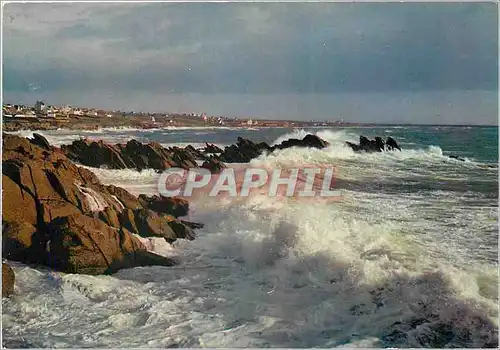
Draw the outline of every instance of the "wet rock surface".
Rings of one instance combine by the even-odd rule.
[[[4,134],[2,160],[3,201],[2,212],[2,246],[3,256],[9,259],[26,263],[45,265],[61,271],[92,274],[111,273],[122,268],[155,264],[169,266],[173,264],[173,260],[151,254],[133,234],[148,237],[161,237],[171,243],[178,239],[195,239],[194,229],[175,217],[187,215],[189,208],[188,201],[178,198],[134,196],[124,189],[112,185],[104,186],[92,172],[73,163],[60,149],[50,146],[44,138],[27,139]],[[96,147],[103,152],[96,159],[111,159],[117,164],[127,165],[125,161],[103,143],[97,143]],[[144,160],[143,165],[150,162]]]
[[[383,138],[377,136],[374,140],[371,140],[362,135],[361,135],[359,140],[359,144],[355,144],[348,141],[347,140],[346,145],[350,147],[353,151],[358,152],[362,151],[372,153],[370,152],[375,152],[392,151],[397,150],[401,151],[401,147],[397,143],[392,137],[388,137],[385,142],[381,139]]]

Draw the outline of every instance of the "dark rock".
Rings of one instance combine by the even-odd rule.
[[[106,144],[103,141],[93,142],[86,140],[76,140],[70,145],[65,145],[61,146],[61,150],[71,159],[85,165],[93,167],[99,167],[105,165],[114,169],[124,169],[128,168],[127,164],[122,157],[119,151],[114,146]]]
[[[30,262],[36,261],[40,258],[38,254],[45,249],[44,245],[45,241],[43,238],[38,236],[36,227],[27,222],[3,221],[2,224],[2,253],[4,258],[17,261]]]
[[[396,149],[400,151],[401,151],[401,148],[397,143],[392,137],[388,137],[386,141],[387,150],[391,151]]]
[[[384,142],[381,137],[377,137],[379,136],[375,137],[375,145],[374,145],[377,152],[381,152],[383,151],[385,147]]]
[[[193,229],[199,229],[204,227],[204,224],[200,223],[190,222],[182,220],[178,220],[181,222],[185,225]]]
[[[37,133],[33,133],[33,138],[29,141],[33,144],[38,146],[43,149],[47,150],[51,150],[51,147],[46,138],[41,135]]]
[[[142,194],[138,198],[143,207],[154,211],[161,214],[167,214],[172,215],[176,217],[185,216],[188,214],[189,209],[189,205],[188,201],[182,198],[178,197],[167,197],[155,195],[150,197]]]
[[[15,277],[14,271],[12,269],[8,264],[4,263],[2,263],[2,297],[7,297],[13,294],[14,293]]]
[[[391,151],[396,149],[401,150],[399,146],[393,138],[389,137],[385,143],[384,142],[381,137],[375,137],[375,140],[370,140],[361,134],[359,141],[359,145],[357,145],[348,141],[347,140],[346,145],[350,147],[353,151],[357,152],[361,151],[370,152],[381,152],[385,150]]]
[[[200,157],[205,158],[203,154],[197,151],[190,145],[185,149],[174,147],[167,149],[163,148],[159,143],[154,142],[147,144],[143,144],[133,139],[124,144],[110,145],[102,141],[94,142],[86,140],[79,140],[75,141],[70,145],[61,146],[61,151],[71,159],[87,166],[96,167],[106,166],[113,169],[117,169],[134,168],[138,170],[148,169],[163,170],[173,167],[178,167],[186,169],[197,167],[196,159]]]
[[[170,163],[172,167],[182,168],[184,169],[197,168],[198,166],[197,161],[197,156],[191,153],[190,149],[195,150],[192,147],[188,150],[177,147],[172,147],[168,149],[171,153],[170,158]]]
[[[346,141],[346,144],[354,151],[356,151],[354,152],[360,151],[360,146],[355,144],[348,141]]]
[[[186,225],[181,221],[177,220],[173,220],[168,222],[169,225],[171,229],[172,229],[176,236],[176,238],[182,239],[193,240],[195,239],[196,235],[192,228],[187,225]]]
[[[159,237],[163,238],[168,242],[172,242],[179,238],[185,238],[183,237],[178,237],[177,233],[173,231],[169,222],[171,220],[168,215],[160,214],[151,210],[145,209],[139,209],[134,211],[134,222],[137,229],[137,234],[145,238],[150,237]]]
[[[459,156],[453,155],[449,155],[450,158],[455,159],[461,161],[465,161],[465,158]]]
[[[323,140],[316,135],[308,134],[302,140],[298,139],[291,139],[283,141],[281,144],[270,148],[273,150],[276,149],[283,149],[293,147],[303,147],[323,149],[329,145],[329,143]]]
[[[219,160],[215,158],[210,158],[210,159],[204,162],[201,167],[206,169],[210,171],[213,174],[219,173],[224,169],[226,168],[226,165],[222,162]]]
[[[213,153],[222,153],[223,151],[222,149],[218,147],[213,144],[206,143],[206,145],[204,149],[204,153],[208,153],[206,154]]]
[[[237,144],[226,147],[219,157],[220,161],[232,163],[237,162],[242,163],[246,163],[265,152],[272,152],[275,150],[280,150],[292,147],[306,147],[322,149],[329,145],[329,143],[314,135],[308,134],[302,140],[298,139],[291,139],[283,141],[280,145],[270,146],[267,143],[263,142],[256,144],[249,140],[238,137]]]
[[[194,148],[193,146],[189,145],[184,148],[184,151],[189,153],[193,159],[204,160],[208,157],[203,152]]]

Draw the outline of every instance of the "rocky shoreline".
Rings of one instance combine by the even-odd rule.
[[[196,240],[196,230],[202,228],[204,224],[182,220],[189,212],[189,201],[179,197],[148,196],[143,194],[136,196],[117,186],[103,184],[93,172],[78,164],[94,167],[105,166],[112,169],[153,169],[160,171],[173,167],[188,169],[202,166],[215,174],[231,162],[245,163],[264,153],[291,147],[325,148],[329,143],[316,136],[308,135],[302,139],[290,139],[272,147],[265,142],[257,143],[239,137],[236,143],[223,149],[208,143],[200,150],[191,146],[163,148],[159,143],[143,144],[132,139],[125,144],[111,145],[101,141],[78,140],[60,148],[52,146],[43,136],[36,134],[29,138],[3,134],[2,171],[3,204],[2,215],[2,252],[5,259],[67,273],[97,275],[114,273],[122,269],[144,266],[173,266],[177,263],[174,259],[157,254],[150,249],[148,237],[163,238],[168,244],[180,239]],[[492,323],[481,315],[468,310],[463,304],[452,300],[462,315],[472,314],[470,327],[474,334],[454,319],[443,319],[432,304],[422,306],[422,310],[414,317],[393,323],[381,337],[381,341],[390,344],[407,343],[407,334],[422,325],[428,326],[431,338],[416,339],[424,346],[442,347],[446,344],[476,344],[486,347],[497,347],[498,339]],[[376,152],[401,149],[393,139],[382,144],[379,137],[372,141],[362,136],[359,145],[346,143],[346,147],[361,152]],[[15,294],[15,272],[7,263],[2,263],[2,298]],[[393,287],[389,284],[369,291],[376,309],[384,305],[383,296]],[[363,315],[372,306],[360,302],[349,309],[353,316]],[[428,279],[419,277],[414,279],[413,285],[426,285]]]
[[[43,136],[35,133],[31,139],[3,133],[2,174],[3,201],[2,218],[2,249],[4,258],[28,264],[41,265],[61,272],[97,275],[110,274],[125,268],[156,265],[165,266],[175,265],[177,261],[148,251],[147,237],[160,237],[171,243],[179,239],[193,240],[196,236],[196,231],[204,225],[178,219],[188,214],[190,204],[183,198],[141,195],[137,197],[120,187],[102,184],[93,172],[74,163],[95,167],[105,166],[114,169],[142,169],[151,168],[160,171],[171,167],[194,168],[199,166],[197,161],[204,160],[202,167],[218,172],[225,167],[224,162],[248,162],[262,153],[295,146],[322,148],[327,147],[328,143],[313,135],[308,135],[303,139],[290,139],[275,147],[239,138],[237,143],[222,150],[213,145],[207,144],[204,150],[196,150],[192,146],[165,148],[156,143],[144,144],[131,139],[126,145],[112,145],[99,141],[78,140],[67,146],[57,147],[51,146]],[[3,297],[13,293],[14,274],[11,268],[3,263]]]
[[[158,255],[148,249],[149,237],[159,237],[170,243],[180,239],[194,240],[196,236],[196,230],[202,228],[204,224],[190,222],[180,219],[189,213],[189,203],[185,198],[141,195],[136,197],[124,189],[113,185],[103,185],[93,172],[79,165],[98,168],[103,166],[112,169],[152,169],[159,171],[174,167],[186,169],[202,167],[215,174],[225,168],[227,163],[247,163],[262,154],[292,147],[325,148],[329,143],[310,133],[302,139],[289,139],[278,145],[271,146],[264,142],[256,143],[238,136],[237,143],[222,149],[207,142],[204,148],[196,149],[190,145],[186,147],[164,147],[155,142],[144,144],[133,139],[124,144],[109,144],[105,142],[80,139],[59,148],[51,145],[42,135],[34,133],[30,139],[4,133],[2,142],[3,234],[2,250],[4,258],[28,264],[42,265],[61,272],[91,274],[111,274],[123,268],[154,265],[171,266],[177,264],[173,259]],[[379,137],[372,141],[361,135],[359,145],[347,142],[346,146],[357,152],[376,152],[401,150],[400,146],[390,136],[385,143]],[[4,262],[4,296],[12,293],[14,279],[12,270]]]

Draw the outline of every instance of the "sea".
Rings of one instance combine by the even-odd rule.
[[[278,143],[291,137],[300,138],[311,132],[331,143],[326,149],[291,148],[260,156],[258,162],[277,167],[303,163],[334,167],[341,200],[330,202],[305,202],[265,196],[220,200],[208,197],[193,199],[187,219],[205,224],[194,241],[179,240],[171,245],[159,239],[153,239],[154,250],[159,254],[176,257],[180,264],[174,267],[141,267],[123,270],[108,276],[93,276],[61,273],[9,261],[16,274],[15,296],[2,299],[3,347],[97,347],[252,347],[306,348],[361,347],[471,347],[496,346],[498,339],[498,127],[452,126],[380,126],[376,127],[254,128],[232,128],[102,129],[94,131],[40,131],[54,145],[67,144],[82,137],[121,144],[133,138],[142,142],[156,141],[165,146],[203,146],[207,142],[222,146],[233,144],[239,136],[258,142]],[[104,183],[123,187],[135,194],[156,194],[159,174],[152,170],[117,170],[91,168]],[[392,136],[403,148],[402,152],[355,153],[345,145],[345,141],[357,142],[361,134],[370,138]],[[33,131],[22,131],[14,134],[29,137]]]

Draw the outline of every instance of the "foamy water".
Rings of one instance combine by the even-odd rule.
[[[498,171],[472,159],[468,162],[458,162],[444,155],[439,144],[392,153],[360,155],[343,146],[345,140],[356,141],[359,135],[351,131],[316,130],[317,134],[332,143],[326,150],[289,149],[262,156],[249,164],[285,167],[295,164],[335,165],[344,200],[333,203],[304,203],[291,199],[258,196],[219,200],[203,197],[192,201],[188,219],[205,223],[194,241],[179,241],[171,245],[155,238],[149,249],[180,259],[177,267],[152,267],[123,270],[112,276],[88,276],[57,273],[12,262],[16,275],[16,295],[3,303],[4,345],[14,347],[344,347],[423,346],[438,333],[436,324],[455,324],[454,333],[470,333],[469,340],[461,346],[480,346],[486,337],[495,338],[498,317],[497,196],[482,181],[495,181]],[[124,187],[134,193],[156,194],[158,174],[152,171],[92,169],[102,181]],[[404,339],[390,337],[394,329],[422,319],[421,325],[403,331]],[[305,136],[305,131],[297,130],[273,140],[278,143],[287,138]],[[449,344],[461,344],[458,335]]]

